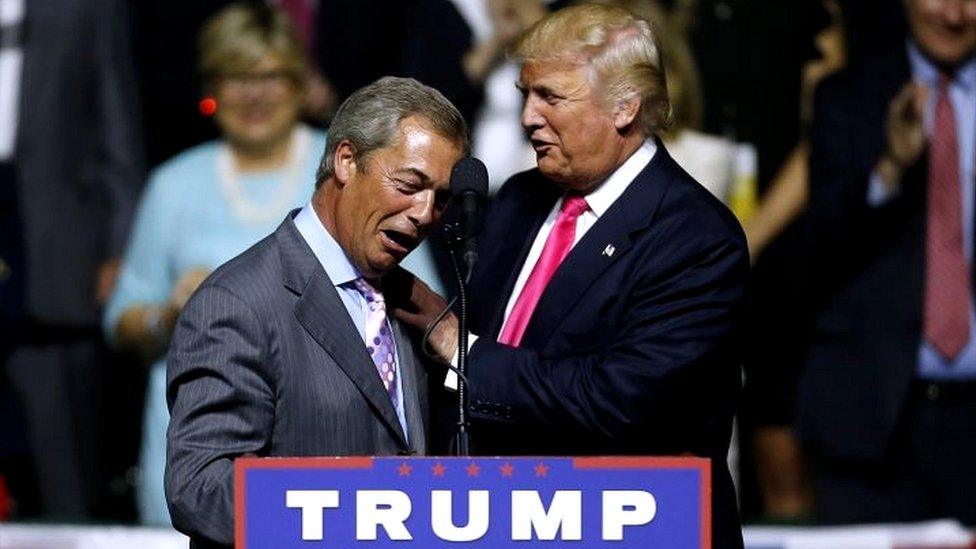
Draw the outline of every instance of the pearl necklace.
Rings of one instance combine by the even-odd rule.
[[[312,140],[311,132],[307,127],[297,126],[291,135],[287,159],[281,171],[282,175],[280,186],[273,202],[269,203],[263,202],[256,203],[249,198],[241,183],[238,170],[234,166],[233,154],[229,146],[222,142],[218,147],[216,163],[219,185],[235,216],[244,223],[254,225],[261,224],[281,218],[289,208],[298,206],[295,200],[302,181],[302,168]]]

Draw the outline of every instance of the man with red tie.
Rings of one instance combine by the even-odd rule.
[[[973,316],[974,164],[976,144],[976,0],[904,0],[911,35],[905,46],[855,66],[825,81],[818,92],[812,137],[810,214],[819,281],[822,285],[821,307],[800,389],[799,432],[809,445],[815,469],[816,511],[819,521],[830,523],[922,520],[949,516],[976,525],[976,471],[976,323]]]
[[[732,214],[673,161],[656,135],[668,125],[670,107],[656,41],[649,25],[623,9],[600,6],[580,6],[557,11],[526,32],[514,49],[522,64],[518,86],[525,96],[521,121],[536,151],[538,168],[512,177],[500,191],[480,237],[480,257],[471,281],[473,333],[468,371],[473,450],[480,454],[575,455],[696,455],[712,458],[714,547],[742,547],[734,492],[726,461],[740,372],[732,332],[749,264],[743,233]],[[434,331],[433,344],[445,362],[456,352],[457,328],[451,317]]]

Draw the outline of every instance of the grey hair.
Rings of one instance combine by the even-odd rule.
[[[466,154],[469,145],[467,125],[457,108],[438,91],[411,78],[384,77],[352,93],[339,107],[328,130],[325,148],[316,176],[316,190],[326,180],[334,175],[334,156],[338,146],[342,141],[347,140],[354,146],[356,163],[366,162],[370,153],[391,145],[397,134],[397,130],[401,121],[411,116],[420,116],[427,120],[439,134],[457,143]]]

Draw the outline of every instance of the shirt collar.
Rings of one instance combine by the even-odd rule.
[[[656,153],[657,146],[653,139],[646,139],[640,147],[600,185],[584,197],[590,209],[597,217],[602,216],[618,198],[622,195],[629,185],[648,164]]]
[[[314,254],[335,286],[347,284],[361,277],[357,268],[350,262],[342,248],[321,222],[311,203],[307,203],[294,218],[295,226],[311,248]]]
[[[911,72],[914,79],[933,89],[938,85],[940,73],[938,67],[921,51],[916,43],[908,40],[907,48]],[[961,87],[964,91],[971,92],[976,90],[976,56],[971,56],[954,72],[952,84]]]

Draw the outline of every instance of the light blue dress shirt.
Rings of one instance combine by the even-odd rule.
[[[311,204],[307,204],[296,216],[294,220],[296,227],[310,247],[334,285],[345,307],[365,344],[365,330],[367,303],[365,298],[354,285],[354,281],[362,276],[356,268],[349,260],[340,246],[322,224]],[[405,436],[408,432],[406,422],[403,402],[402,381],[399,356],[399,350],[396,352],[396,377],[398,381],[396,385],[397,396],[396,403],[396,412]]]
[[[959,151],[960,199],[962,215],[964,252],[972,272],[973,247],[974,169],[976,162],[976,58],[972,58],[958,69],[949,85],[949,96],[955,113]],[[947,361],[930,345],[923,339],[919,346],[917,376],[923,379],[940,380],[976,379],[976,303],[970,308],[970,340],[954,360]],[[924,113],[924,123],[927,136],[931,137],[940,74],[937,67],[919,51],[915,43],[907,43],[908,55],[913,80],[926,86],[930,92]],[[870,179],[868,203],[873,206],[880,206],[894,196],[887,192],[876,172]]]

